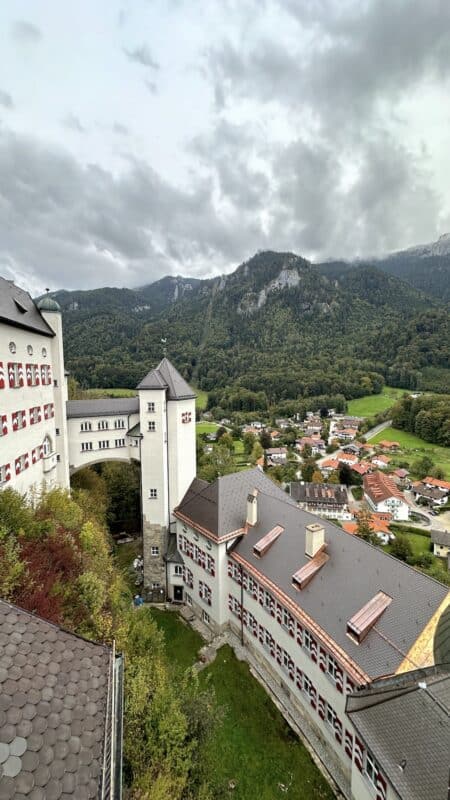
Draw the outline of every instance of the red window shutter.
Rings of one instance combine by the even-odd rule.
[[[8,433],[7,420],[7,416],[6,414],[1,416],[2,435],[4,436]]]
[[[376,800],[386,800],[387,794],[387,783],[382,773],[379,770],[377,774],[376,784],[376,788],[377,792],[376,796]]]
[[[20,458],[16,458],[18,459],[15,459],[15,474],[18,475],[20,474]]]
[[[29,467],[29,455],[27,452],[25,455],[25,460],[24,458],[25,464],[25,469],[28,469]]]
[[[323,720],[325,717],[325,701],[323,697],[319,695],[318,700],[318,713],[319,717]]]
[[[26,419],[26,412],[24,408],[21,413],[22,415],[22,427],[25,428],[27,424]]]
[[[326,665],[327,659],[326,652],[321,646],[319,649],[319,667],[322,672],[326,672]]]
[[[5,387],[5,382],[4,369],[3,362],[0,361],[0,389],[4,389]]]
[[[338,692],[343,693],[344,677],[342,669],[339,666],[336,671],[336,688]]]
[[[8,481],[11,479],[11,468],[10,463],[7,463],[5,466],[5,480]]]
[[[364,747],[361,741],[355,736],[354,747],[354,761],[357,768],[361,773],[363,771],[364,755]]]
[[[12,362],[8,362],[7,369],[8,367],[8,378],[9,386],[10,388],[14,388],[16,387],[15,376],[15,369],[14,371],[15,364]]]
[[[12,429],[13,431],[17,431],[18,429],[18,412],[13,412],[12,415]]]
[[[24,386],[24,371],[23,364],[21,363],[18,364],[19,382],[19,386],[22,387]]]
[[[345,736],[344,741],[345,745],[344,745],[347,756],[351,759],[352,759],[353,751],[353,737],[351,733],[347,730],[345,730]]]
[[[32,386],[33,381],[32,380],[32,365],[28,363],[25,366],[27,384],[28,386]]]

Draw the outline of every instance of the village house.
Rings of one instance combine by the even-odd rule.
[[[290,495],[297,503],[300,508],[323,517],[342,520],[351,520],[353,516],[348,507],[348,498],[347,489],[344,485],[334,484],[306,483],[308,482],[291,482],[290,487]]]
[[[445,505],[448,500],[448,491],[439,487],[430,484],[428,479],[424,479],[424,481],[417,481],[412,484],[412,490],[415,502],[417,502],[421,499],[423,499],[430,505],[440,506]]]
[[[343,445],[342,448],[343,452],[353,454],[359,456],[364,446],[360,443],[355,441],[353,441],[348,444]]]
[[[365,461],[361,461],[361,462],[353,464],[350,467],[352,471],[361,476],[363,476],[374,470],[371,463]]]
[[[347,464],[348,466],[352,466],[358,463],[358,457],[355,455],[350,453],[346,453],[342,451],[338,451],[333,454],[333,458],[341,464]]]
[[[286,463],[287,459],[288,451],[286,447],[275,447],[273,448],[267,448],[265,451],[268,461],[272,462],[272,464],[282,464]]]
[[[404,488],[408,485],[409,470],[402,468],[398,468],[393,471],[392,477],[395,481],[400,487]]]
[[[324,440],[317,436],[305,436],[300,439],[296,440],[295,446],[297,450],[302,451],[305,446],[311,447],[312,455],[322,455],[325,453],[326,447]]]
[[[447,494],[450,492],[450,482],[443,480],[431,477],[432,476],[428,476],[423,479],[423,483],[429,488],[437,488]]]
[[[334,429],[334,436],[341,441],[351,441],[357,436],[358,432],[358,428],[345,428],[341,429]]]
[[[390,458],[385,455],[379,454],[375,456],[371,459],[372,466],[373,465],[381,469],[387,469],[390,463]]]
[[[389,522],[392,517],[389,513],[389,520],[383,519],[383,515],[373,513],[369,521],[369,525],[371,530],[377,537],[382,544],[387,544],[390,539],[394,539],[395,537],[391,532],[389,528]],[[353,521],[343,522],[342,529],[346,532],[353,535],[357,534],[358,530],[357,521],[351,520]]]
[[[433,551],[434,555],[444,558],[448,557],[450,553],[450,531],[432,530],[431,533],[431,540],[433,544]]]
[[[383,440],[379,442],[378,441],[377,446],[380,448],[384,450],[395,452],[399,450],[400,448],[400,444],[395,441]]]
[[[376,511],[386,511],[392,514],[394,520],[399,521],[404,521],[409,519],[409,506],[402,493],[391,478],[378,471],[364,476],[363,481],[364,493],[364,497],[370,508]]]
[[[321,472],[327,477],[333,472],[339,469],[339,461],[331,456],[330,458],[325,460],[321,463],[320,468]]]

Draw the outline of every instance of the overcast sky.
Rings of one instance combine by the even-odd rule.
[[[450,229],[450,0],[94,0],[66,3],[59,0],[11,0],[0,5],[0,273],[35,292],[45,288],[90,288],[105,285],[137,287],[168,274],[207,276],[229,271],[260,249],[286,249],[314,259],[366,256],[430,241]]]

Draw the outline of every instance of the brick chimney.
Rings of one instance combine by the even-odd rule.
[[[248,494],[247,499],[247,517],[246,521],[247,525],[251,526],[255,526],[257,523],[257,489],[252,493]]]
[[[320,549],[322,548],[325,543],[325,538],[324,527],[318,523],[312,523],[306,526],[305,547],[305,552],[306,556],[313,558]]]

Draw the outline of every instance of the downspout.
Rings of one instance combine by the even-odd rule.
[[[240,577],[241,599],[241,620],[240,618],[241,626],[241,645],[244,646],[244,610],[243,605],[244,599],[243,576],[243,569],[241,564],[240,566]]]

